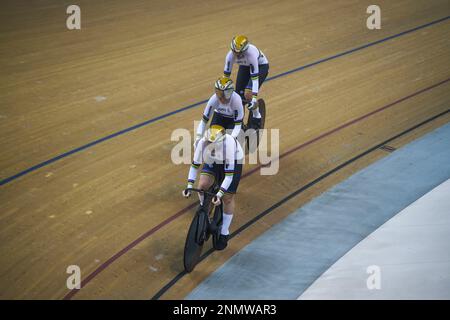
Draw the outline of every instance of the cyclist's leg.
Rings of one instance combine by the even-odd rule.
[[[220,250],[224,249],[227,245],[228,240],[229,236],[229,228],[231,224],[235,210],[235,201],[234,197],[238,187],[240,180],[242,172],[242,163],[236,163],[232,182],[230,186],[225,194],[222,199],[223,203],[223,219],[221,233],[217,246],[218,249]]]
[[[262,64],[264,65],[259,65],[259,90],[266,79],[268,75],[269,69],[269,64]]]
[[[226,129],[226,133],[231,134],[231,133],[234,128],[234,118],[223,116],[223,115],[216,112],[214,112],[213,117],[212,117],[210,126],[215,125],[220,125]]]
[[[259,65],[259,72],[258,77],[259,75],[258,85],[259,90],[266,79],[268,75],[269,68],[269,64],[262,64],[264,65]],[[246,100],[251,100],[252,98],[252,81],[253,80],[249,79],[246,86],[244,93],[244,96]]]
[[[215,175],[213,165],[212,165],[205,163],[203,166],[200,176],[198,188],[205,191],[209,189],[213,184],[215,180]],[[204,195],[199,193],[199,198],[201,205],[203,205]]]
[[[239,66],[239,69],[237,74],[235,91],[240,95],[243,100],[245,99],[244,96],[245,89],[250,79],[250,67],[248,66],[241,66],[243,65]]]
[[[244,99],[247,101],[251,101],[253,96],[253,90],[252,92],[253,84],[252,79],[250,78],[247,83],[245,88],[244,95]]]
[[[253,118],[251,122],[251,127],[256,130],[260,128],[261,126],[261,118],[262,116],[259,110],[259,108],[255,108],[257,109],[252,110],[252,116]],[[268,64],[262,64],[264,65],[259,65],[259,81],[258,85],[260,89],[262,85],[268,76],[269,66]],[[252,83],[250,78],[245,91],[245,97],[251,99],[252,93]]]
[[[229,235],[229,229],[234,213],[235,207],[234,194],[229,193],[225,193],[222,199],[223,203],[223,222],[221,232],[222,235]]]

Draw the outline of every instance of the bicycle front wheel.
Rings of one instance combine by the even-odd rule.
[[[199,261],[204,241],[205,223],[204,218],[205,220],[204,214],[200,213],[196,213],[196,214],[190,225],[186,239],[185,243],[184,254],[184,267],[186,272],[191,272]]]

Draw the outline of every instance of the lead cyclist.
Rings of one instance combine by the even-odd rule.
[[[191,195],[191,190],[196,180],[199,168],[203,164],[199,181],[198,189],[207,190],[211,187],[218,176],[223,176],[224,178],[213,202],[216,206],[223,202],[223,222],[216,248],[218,250],[222,250],[226,248],[229,237],[229,227],[231,223],[235,209],[235,203],[234,196],[237,191],[242,172],[242,162],[244,153],[240,145],[236,139],[230,135],[225,133],[225,128],[215,124],[210,127],[205,133],[204,137],[199,141],[194,153],[194,157],[189,171],[187,187],[183,192],[183,196],[187,198]],[[203,204],[204,196],[199,194],[201,204]]]

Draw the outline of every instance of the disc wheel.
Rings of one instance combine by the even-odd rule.
[[[198,212],[193,219],[189,228],[186,239],[185,243],[184,254],[184,265],[185,271],[189,273],[193,270],[199,261],[205,239],[206,223],[206,217],[204,213]]]

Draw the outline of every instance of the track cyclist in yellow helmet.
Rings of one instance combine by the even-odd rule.
[[[194,145],[194,149],[205,132],[206,126],[212,114],[213,114],[210,126],[215,125],[219,125],[225,128],[235,139],[239,134],[241,129],[244,112],[242,101],[239,95],[235,91],[233,81],[228,77],[223,76],[215,81],[215,93],[210,97],[204,110],[202,120],[199,125],[196,132],[196,139]]]
[[[223,250],[227,245],[229,234],[229,229],[235,209],[235,205],[234,194],[236,193],[242,173],[242,165],[244,153],[240,145],[235,138],[225,132],[225,128],[214,123],[205,133],[203,137],[198,143],[189,172],[187,188],[183,192],[183,197],[189,197],[194,184],[196,180],[199,168],[203,164],[199,181],[198,188],[204,190],[208,190],[213,184],[216,178],[224,177],[217,193],[217,201],[212,200],[214,205],[219,205],[223,201],[223,222],[220,236],[217,243],[217,250]],[[200,202],[203,203],[203,195],[199,194]]]
[[[255,129],[259,129],[261,124],[261,115],[259,112],[257,105],[257,96],[260,88],[268,75],[269,67],[269,63],[267,58],[261,50],[249,42],[248,38],[244,35],[238,35],[232,38],[230,49],[226,56],[225,61],[224,74],[226,77],[230,77],[234,63],[238,63],[239,67],[236,82],[236,92],[240,95],[243,100],[250,101],[248,108],[252,110],[253,114]]]

